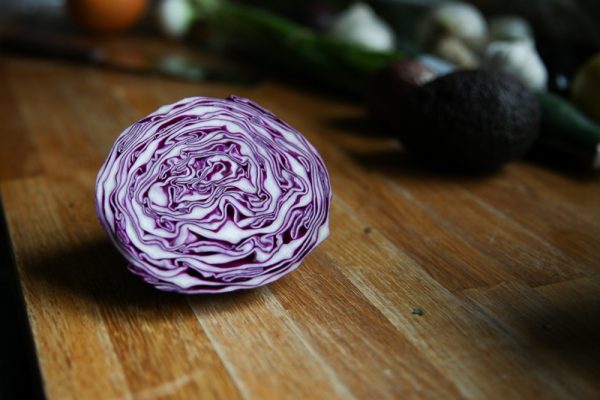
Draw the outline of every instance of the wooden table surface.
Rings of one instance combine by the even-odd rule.
[[[426,172],[407,161],[398,143],[369,129],[360,106],[270,81],[243,87],[221,84],[193,84],[105,71],[48,61],[4,56],[0,57],[0,186],[3,209],[46,395],[51,399],[122,398],[148,399],[163,398],[279,399],[286,398],[340,399],[433,398],[443,399],[570,398],[600,399],[600,180],[597,175],[571,176],[526,162],[515,162],[492,176],[464,177]],[[126,271],[126,263],[109,244],[96,218],[93,204],[95,176],[113,141],[125,127],[164,104],[193,95],[223,97],[231,93],[254,99],[303,132],[322,154],[330,172],[334,193],[330,236],[296,271],[265,288],[225,295],[183,297],[154,290]]]

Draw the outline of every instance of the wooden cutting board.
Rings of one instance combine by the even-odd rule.
[[[124,398],[320,399],[451,398],[481,399],[530,398],[600,398],[600,185],[598,175],[572,177],[525,162],[513,163],[494,175],[482,177],[446,176],[420,170],[407,161],[396,140],[378,135],[365,124],[360,106],[270,82],[252,87],[184,83],[105,72],[78,66],[3,56],[0,60],[0,187],[4,211],[46,395],[49,399]],[[95,175],[115,138],[124,128],[163,104],[194,95],[223,97],[231,93],[254,99],[303,132],[321,153],[329,169],[334,190],[330,237],[296,271],[268,287],[228,295],[183,297],[154,290],[127,272],[125,262],[107,241],[96,218],[93,204]]]

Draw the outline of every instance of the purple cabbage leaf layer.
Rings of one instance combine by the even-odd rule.
[[[328,173],[321,157],[304,136],[267,110],[246,99],[231,96],[226,99],[195,97],[164,106],[128,128],[119,136],[99,172],[96,183],[96,209],[100,221],[111,240],[130,264],[130,270],[158,289],[184,293],[214,293],[254,288],[274,281],[297,268],[305,257],[329,235],[329,212],[332,196]]]

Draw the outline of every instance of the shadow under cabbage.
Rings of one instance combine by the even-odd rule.
[[[109,306],[114,309],[127,310],[152,314],[158,309],[168,307],[187,307],[185,295],[160,291],[156,289],[128,271],[126,261],[107,239],[85,243],[53,252],[33,261],[27,265],[27,273],[51,286],[53,290],[77,297],[83,301],[95,303],[101,306]],[[193,295],[196,301],[218,301],[228,303],[252,302],[256,297],[249,294],[253,290],[215,295]]]

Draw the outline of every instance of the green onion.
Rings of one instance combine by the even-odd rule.
[[[242,53],[260,64],[317,81],[341,92],[349,94],[363,94],[365,85],[372,74],[388,62],[403,57],[401,53],[370,50],[323,35],[270,12],[253,7],[227,1],[221,1],[216,4],[212,1],[198,1],[198,18],[214,40],[228,49]]]

